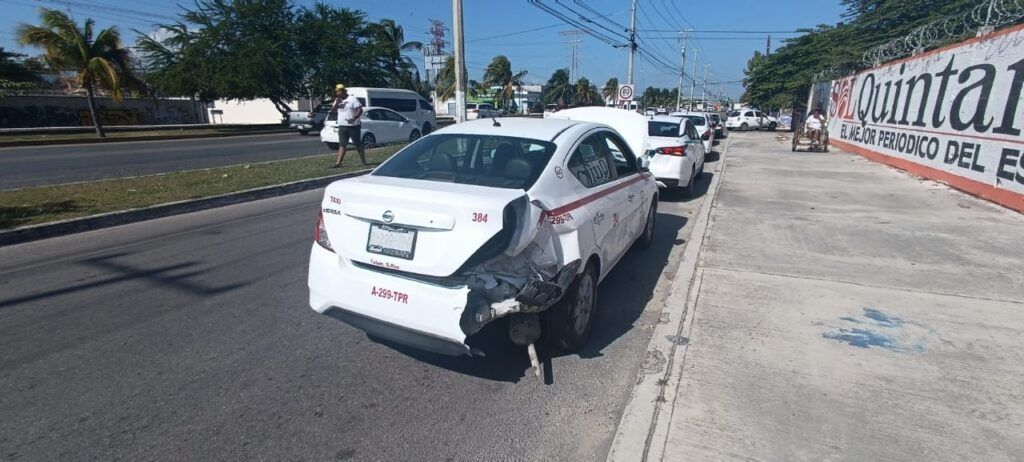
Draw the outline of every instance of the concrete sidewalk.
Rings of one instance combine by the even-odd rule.
[[[673,366],[660,383],[665,385],[643,447],[647,460],[1021,460],[1024,449],[1024,216],[847,153],[790,153],[788,142],[768,133],[737,133],[730,136],[725,168],[692,280],[676,284],[687,306]],[[639,460],[640,454],[622,449],[632,447],[620,431],[610,459]],[[646,403],[631,403],[632,412]]]

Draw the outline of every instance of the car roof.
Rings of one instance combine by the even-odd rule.
[[[496,119],[500,126],[495,126],[494,121],[490,118],[479,119],[451,125],[438,130],[433,133],[482,135],[497,136],[508,136],[541,140],[546,141],[552,141],[558,136],[570,128],[577,126],[600,126],[596,124],[560,119],[543,119],[523,117],[504,117]]]
[[[706,113],[702,112],[680,111],[676,111],[678,112],[674,112],[670,115],[677,116],[699,116],[706,117],[709,115]]]

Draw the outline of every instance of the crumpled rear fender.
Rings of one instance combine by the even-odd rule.
[[[579,270],[581,262],[577,259],[566,263],[561,240],[550,220],[547,212],[539,202],[530,200],[527,195],[510,204],[515,215],[516,226],[505,252],[466,271],[467,283],[470,290],[469,301],[462,317],[461,328],[468,335],[478,332],[484,325],[498,318],[516,313],[536,313],[547,309],[560,299]]]

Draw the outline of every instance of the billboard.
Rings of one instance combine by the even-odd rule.
[[[1024,213],[1024,105],[1021,98],[1024,81],[1024,29],[1022,25],[886,64],[831,82],[827,110],[830,141],[838,147],[952,186]]]

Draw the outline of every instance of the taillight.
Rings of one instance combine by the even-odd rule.
[[[682,157],[686,155],[685,146],[673,146],[669,147],[663,147],[655,149],[655,153],[658,154],[673,156],[678,156]]]
[[[316,243],[327,250],[332,252],[334,251],[328,236],[323,217],[323,213],[321,210],[318,214],[314,231],[314,238]]]
[[[702,140],[706,140],[705,141],[710,139],[711,132],[710,131],[703,132],[705,133],[701,136]]]

